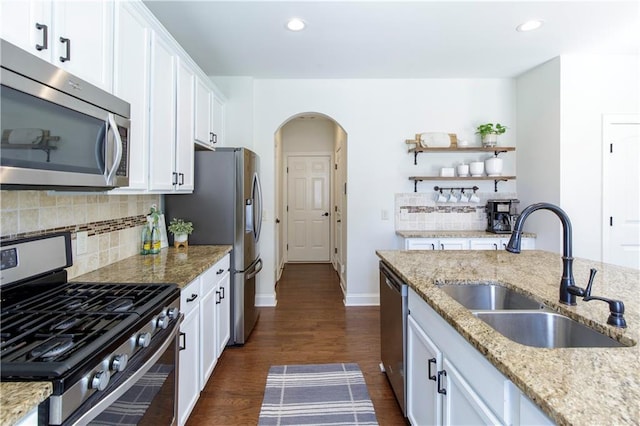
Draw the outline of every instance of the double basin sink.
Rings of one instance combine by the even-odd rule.
[[[593,329],[567,317],[553,311],[543,304],[527,296],[506,287],[494,284],[440,284],[439,288],[459,303],[469,309],[472,314],[486,323],[500,333],[511,340],[524,345],[545,348],[601,347],[624,347],[625,345]]]

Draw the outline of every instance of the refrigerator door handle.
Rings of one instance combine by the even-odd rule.
[[[257,259],[259,260],[256,262],[252,272],[251,272],[247,274],[245,279],[248,280],[254,277],[262,270],[263,264],[261,259]]]
[[[252,199],[246,199],[245,202],[245,233],[248,233],[253,231],[254,210],[253,201]]]

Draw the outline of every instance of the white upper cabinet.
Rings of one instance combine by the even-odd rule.
[[[179,192],[192,192],[194,188],[194,88],[194,74],[190,67],[182,60],[178,58],[177,74],[176,117],[176,125],[175,166],[174,169],[175,177],[174,191]]]
[[[2,0],[1,37],[71,73],[108,91],[112,90],[112,75],[114,2],[109,0],[91,1],[70,1]]]
[[[151,30],[145,20],[130,2],[118,2],[116,6],[114,40],[115,49],[114,62],[114,94],[130,103],[131,109],[131,127],[129,137],[129,153],[130,157],[129,176],[129,187],[117,190],[118,192],[143,191],[148,188],[149,162],[149,102],[150,44]]]
[[[174,169],[175,163],[175,127],[176,119],[175,110],[176,58],[169,44],[158,34],[154,33],[151,40],[150,107],[149,187],[149,191],[164,192],[171,192],[177,180]]]
[[[225,144],[224,137],[225,107],[223,100],[214,93],[212,93],[212,119],[211,117],[212,127],[211,131],[212,135],[212,139],[214,146],[221,146]]]
[[[195,139],[197,143],[209,147],[222,146],[224,126],[224,102],[206,82],[199,76],[196,80],[196,101],[195,124]]]

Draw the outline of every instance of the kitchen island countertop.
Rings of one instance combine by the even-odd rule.
[[[611,424],[637,424],[640,420],[640,299],[638,291],[640,283],[640,271],[576,258],[574,262],[574,273],[577,286],[586,287],[591,267],[598,269],[593,286],[593,295],[622,300],[625,305],[626,330],[605,324],[610,310],[607,304],[599,301],[586,302],[578,298],[576,306],[561,305],[558,301],[559,284],[562,271],[561,255],[537,250],[525,251],[517,255],[502,251],[381,251],[376,254],[387,264],[437,312],[491,363],[549,416],[556,423],[562,425]],[[513,288],[546,304],[552,309],[600,331],[623,343],[634,346],[619,348],[569,348],[553,349],[530,347],[513,342],[483,322],[437,287],[439,283],[456,283],[463,284],[472,282],[495,283]]]
[[[216,245],[198,246],[192,245],[185,249],[178,250],[172,247],[162,249],[158,255],[137,255],[127,258],[70,280],[77,282],[155,283],[176,283],[178,287],[183,288],[230,252],[233,246],[228,245]],[[52,384],[48,382],[0,382],[0,426],[6,426],[13,425],[52,394]]]

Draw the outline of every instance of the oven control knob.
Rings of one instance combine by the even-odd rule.
[[[162,315],[157,318],[156,326],[162,329],[166,329],[168,327],[169,323],[169,317],[165,316],[166,315]]]
[[[112,360],[111,367],[112,370],[115,371],[120,372],[124,371],[127,365],[128,361],[128,355],[126,354],[121,354],[119,355],[115,355]]]
[[[95,373],[91,381],[90,386],[91,389],[95,389],[101,391],[105,390],[109,382],[110,378],[110,372],[102,370]]]
[[[151,341],[151,333],[147,332],[138,335],[137,341],[137,345],[144,348],[148,347]]]
[[[169,319],[174,320],[178,318],[179,314],[180,313],[179,308],[174,307],[167,309],[167,317],[168,315]]]

